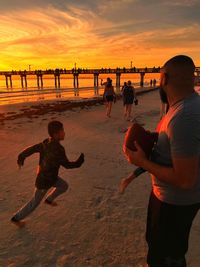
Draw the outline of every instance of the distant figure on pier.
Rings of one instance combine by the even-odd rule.
[[[150,86],[151,88],[153,84],[153,80],[151,78],[150,82]]]
[[[103,84],[105,85],[105,87],[103,95],[103,98],[106,104],[106,116],[110,118],[111,116],[112,105],[116,100],[116,95],[114,91],[114,88],[112,84],[112,80],[109,78],[107,78],[107,82]]]
[[[136,99],[135,89],[134,88],[131,83],[131,81],[128,81],[127,86],[124,87],[123,91],[122,95],[123,94],[124,113],[124,117],[128,122],[131,118],[131,115],[132,107],[134,99]]]
[[[155,78],[153,81],[153,87],[156,87],[156,84],[157,82]]]

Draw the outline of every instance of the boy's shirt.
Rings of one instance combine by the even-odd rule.
[[[25,158],[33,154],[34,153],[39,153],[40,155],[39,162],[39,166],[36,179],[35,186],[39,189],[47,189],[53,186],[57,180],[58,177],[59,167],[62,166],[66,168],[76,168],[80,167],[84,160],[79,157],[79,159],[78,160],[74,162],[70,162],[66,156],[64,147],[57,141],[53,139],[49,138],[50,139],[46,139],[41,143],[29,147],[20,153],[18,157],[18,163],[22,164],[23,165]]]

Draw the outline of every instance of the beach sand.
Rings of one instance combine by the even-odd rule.
[[[148,200],[151,189],[151,182],[148,174],[144,174],[134,180],[123,195],[118,194],[118,185],[121,179],[129,174],[135,167],[127,162],[122,151],[122,146],[124,135],[123,130],[131,124],[123,120],[123,110],[121,99],[113,107],[112,117],[108,119],[105,115],[105,109],[103,105],[87,106],[83,109],[79,107],[62,112],[45,113],[40,116],[25,116],[1,122],[0,136],[1,140],[0,159],[1,180],[0,205],[0,266],[19,267],[139,267],[145,266],[146,251],[145,234],[146,215]],[[66,134],[66,138],[62,143],[70,160],[75,160],[81,152],[85,152],[85,163],[80,169],[67,170],[61,167],[60,174],[69,184],[69,191],[57,199],[58,207],[47,206],[43,202],[26,220],[25,228],[18,228],[9,221],[12,214],[31,198],[34,188],[38,155],[34,155],[26,159],[25,166],[19,171],[16,163],[18,153],[27,146],[40,142],[47,137],[47,123],[52,119],[58,119],[64,123]],[[159,119],[159,108],[160,104],[157,90],[139,97],[139,105],[134,108],[134,115],[149,131],[154,129]],[[200,267],[199,241],[200,223],[200,212],[195,219],[191,233],[189,251],[187,256],[189,267]],[[1,106],[1,113],[9,108]],[[24,104],[19,104],[22,109]]]

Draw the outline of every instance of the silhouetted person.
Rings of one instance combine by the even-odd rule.
[[[111,117],[112,104],[116,101],[116,95],[114,91],[114,87],[112,85],[112,80],[109,78],[107,78],[107,82],[102,84],[106,85],[105,86],[104,92],[103,94],[103,98],[106,104],[106,113],[107,117]]]
[[[127,121],[131,119],[131,115],[132,107],[134,100],[136,97],[135,90],[131,83],[131,81],[128,81],[127,85],[124,87],[123,92],[123,96],[124,112],[124,117]]]

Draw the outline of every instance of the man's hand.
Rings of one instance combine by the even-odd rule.
[[[144,162],[147,158],[144,151],[142,149],[136,141],[135,140],[134,144],[137,150],[135,151],[133,151],[124,146],[123,149],[123,150],[128,161],[129,162],[132,164],[137,165],[135,166],[143,167],[143,164]]]

